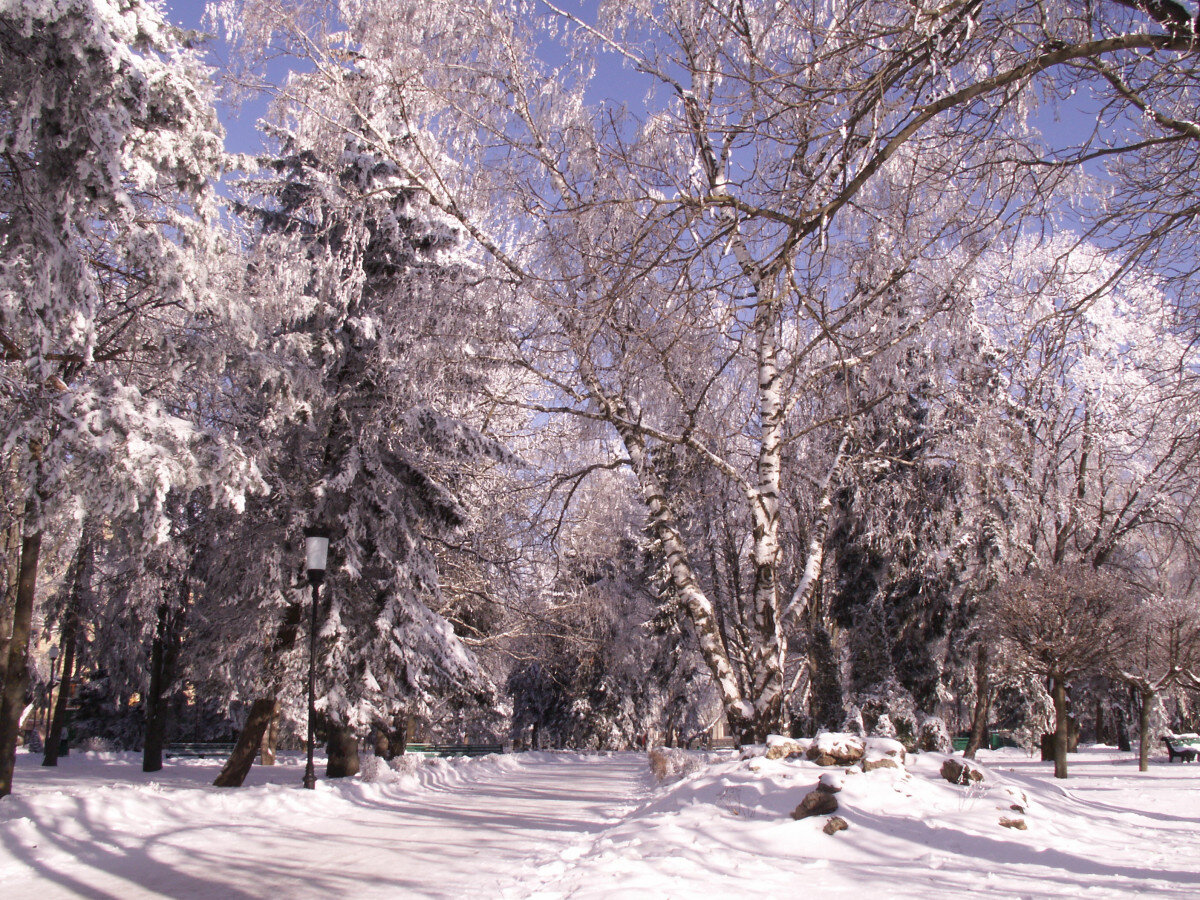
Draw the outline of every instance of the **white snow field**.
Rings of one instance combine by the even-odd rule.
[[[653,784],[644,754],[535,753],[426,763],[413,775],[384,771],[385,781],[321,782],[313,793],[300,789],[301,760],[292,758],[273,768],[256,767],[245,789],[210,788],[218,761],[170,760],[162,772],[144,776],[135,754],[72,754],[55,769],[42,769],[34,756],[19,754],[15,794],[0,801],[0,898],[328,898],[332,897],[663,898],[793,896],[835,897],[1044,896],[1200,897],[1200,766],[1154,760],[1149,773],[1138,773],[1134,757],[1105,748],[1088,748],[1071,757],[1071,779],[1056,783],[1047,765],[1014,750],[980,754],[988,778],[970,788],[950,784],[937,775],[943,756],[909,756],[907,772],[891,769],[846,773],[838,799],[848,830],[825,835],[826,816],[793,822],[789,813],[827,770],[803,761],[722,758],[664,786]],[[1025,831],[1000,826],[1001,817],[1025,821]]]

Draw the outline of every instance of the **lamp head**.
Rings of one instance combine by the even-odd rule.
[[[307,575],[311,584],[318,585],[322,583],[326,571],[329,542],[329,534],[327,529],[319,526],[311,526],[305,529],[305,544]]]

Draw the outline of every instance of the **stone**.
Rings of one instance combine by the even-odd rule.
[[[868,759],[864,760],[862,765],[864,773],[884,768],[901,769],[902,767],[895,759],[888,757],[882,757],[875,759]]]
[[[813,816],[830,815],[838,810],[838,802],[832,794],[818,790],[814,790],[805,796],[792,813],[792,819],[799,820]]]
[[[851,734],[841,733],[822,733],[815,738],[807,751],[807,758],[821,766],[846,766],[858,763],[865,755],[865,745],[863,739]]]
[[[765,755],[770,760],[803,757],[808,749],[806,744],[795,740],[772,735],[768,739],[768,743]]]
[[[1023,819],[1017,818],[1001,817],[999,823],[1001,826],[1018,830],[1027,830],[1027,824]]]
[[[867,739],[865,743],[865,756],[872,759],[885,758],[883,757],[894,759],[902,768],[906,762],[906,749],[900,741],[887,738],[872,737]]]
[[[840,831],[847,830],[849,826],[845,819],[839,816],[831,816],[827,821],[822,830],[826,835],[832,835]]]
[[[965,785],[969,783],[976,783],[984,780],[984,774],[963,761],[953,758],[948,758],[943,764],[940,770],[941,777],[954,784]]]
[[[816,790],[831,794],[835,794],[843,790],[843,777],[837,773],[823,773],[819,778]]]

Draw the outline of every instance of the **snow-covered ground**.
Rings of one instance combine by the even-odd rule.
[[[147,777],[132,754],[72,754],[56,770],[39,768],[35,757],[19,755],[15,795],[0,802],[0,895],[5,899],[183,897],[697,897],[779,896],[932,897],[971,893],[997,896],[1200,897],[1200,766],[1155,761],[1148,773],[1138,774],[1132,755],[1093,747],[1071,757],[1071,777],[1065,784],[1050,777],[1050,767],[1013,750],[980,755],[989,777],[971,788],[951,785],[936,774],[943,758],[930,753],[910,758],[908,770],[847,774],[837,799],[849,829],[827,836],[824,816],[794,822],[788,814],[826,771],[809,762],[727,758],[666,785],[654,785],[644,755],[541,753],[433,763],[385,782],[321,782],[313,793],[299,789],[301,761],[289,758],[273,769],[256,768],[245,789],[225,790],[209,787],[219,763],[199,760],[170,761],[162,772]],[[1000,826],[1001,817],[1025,821],[1025,831]]]

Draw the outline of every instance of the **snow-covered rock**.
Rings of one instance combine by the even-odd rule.
[[[823,766],[847,766],[856,764],[863,759],[866,749],[864,739],[853,734],[828,732],[819,734],[813,741],[806,754],[809,760]]]

